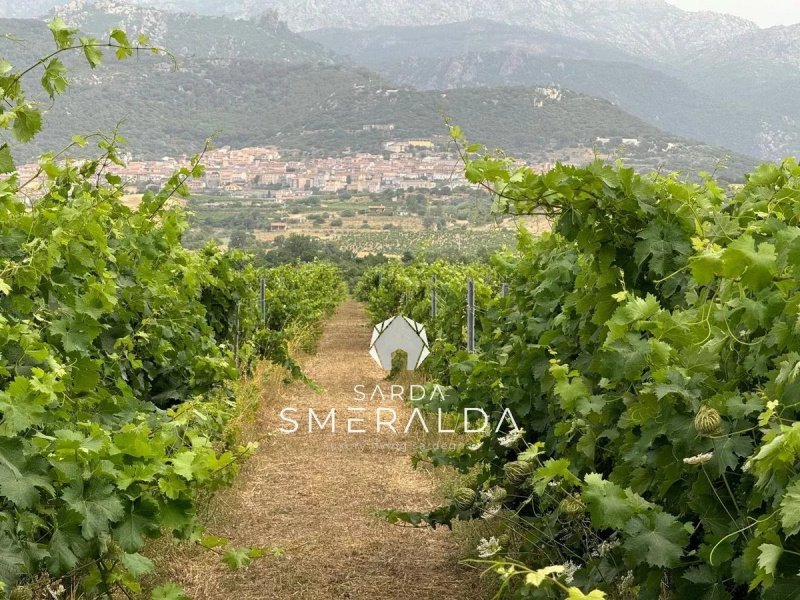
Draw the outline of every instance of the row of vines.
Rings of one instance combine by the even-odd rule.
[[[146,194],[136,209],[122,203],[123,183],[114,173],[120,138],[99,136],[100,158],[74,161],[61,154],[42,155],[37,180],[20,181],[8,144],[0,147],[0,468],[0,596],[30,599],[43,571],[53,577],[79,581],[85,597],[108,597],[139,592],[138,578],[152,570],[153,563],[140,553],[147,539],[167,533],[181,539],[202,541],[205,535],[196,513],[196,495],[227,483],[253,448],[227,434],[226,425],[237,413],[233,382],[261,359],[270,359],[297,371],[286,350],[288,338],[319,323],[347,293],[338,269],[321,263],[256,270],[245,255],[212,247],[190,252],[180,245],[187,219],[173,199],[187,194],[186,180],[203,173],[199,155],[173,177],[161,192]],[[51,25],[56,45],[54,55],[20,72],[0,59],[0,125],[23,143],[41,128],[42,115],[37,104],[26,99],[21,83],[23,76],[40,69],[43,88],[52,99],[67,88],[67,71],[58,57],[62,52],[82,52],[93,68],[101,60],[103,49],[111,48],[121,60],[148,48],[146,38],[133,44],[117,29],[104,41],[82,38],[57,19]],[[153,598],[181,598],[174,585],[157,588]],[[256,548],[225,557],[233,565],[258,555]],[[266,312],[260,305],[260,279],[266,282]],[[87,146],[88,138],[76,137],[73,146]]]
[[[534,236],[521,232],[517,252],[496,254],[490,267],[425,264],[379,266],[365,276],[358,290],[377,320],[397,311],[427,324],[436,359],[426,365],[435,377],[449,386],[446,400],[428,408],[481,407],[497,419],[506,407],[512,411],[520,429],[484,435],[454,452],[432,451],[416,459],[456,467],[468,483],[448,505],[427,514],[389,511],[389,519],[436,526],[470,518],[495,519],[498,532],[480,548],[511,597],[530,598],[593,598],[789,600],[800,596],[800,402],[800,168],[794,160],[760,166],[738,189],[722,189],[710,175],[697,182],[682,181],[677,176],[639,175],[627,168],[597,162],[584,168],[561,166],[541,175],[470,146],[464,149],[468,179],[493,190],[497,212],[547,216],[552,232]],[[476,279],[478,348],[474,354],[464,351],[465,291],[467,277]],[[431,317],[432,275],[436,277],[438,315]],[[502,282],[509,283],[508,295],[499,294]]]

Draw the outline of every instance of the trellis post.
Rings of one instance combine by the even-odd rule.
[[[471,277],[467,283],[467,348],[468,352],[475,352],[475,308],[474,285],[474,281]]]
[[[435,318],[437,315],[437,300],[436,279],[436,275],[433,275],[431,279],[431,284],[432,288],[431,293],[431,309],[430,313],[432,318]]]
[[[234,322],[235,326],[234,333],[234,362],[238,369],[239,363],[240,332],[240,301],[237,301],[236,305],[236,309],[234,317]]]
[[[260,277],[260,308],[262,323],[266,326],[266,281],[264,277]]]

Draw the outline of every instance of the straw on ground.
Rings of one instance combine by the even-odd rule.
[[[260,559],[244,570],[231,572],[212,554],[183,549],[170,561],[167,576],[184,586],[187,593],[196,600],[329,599],[460,599],[476,597],[476,572],[458,564],[458,549],[448,530],[411,529],[389,525],[373,514],[382,508],[429,509],[437,504],[435,475],[410,467],[409,454],[420,440],[413,435],[359,434],[320,432],[308,434],[304,425],[295,435],[277,434],[267,437],[233,488],[216,496],[207,524],[213,533],[229,538],[234,545],[280,547],[286,550],[285,557]],[[297,382],[278,397],[263,401],[257,425],[262,432],[276,432],[283,424],[278,417],[281,407],[294,406],[305,416],[310,406],[323,416],[333,407],[343,414],[354,404],[354,386],[361,383],[368,390],[379,384],[386,385],[384,372],[373,363],[367,352],[371,330],[361,305],[350,301],[341,306],[325,328],[317,354],[302,361],[307,374],[325,389],[320,394]],[[394,405],[400,413],[409,409]]]

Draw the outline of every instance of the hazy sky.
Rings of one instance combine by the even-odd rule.
[[[758,0],[666,0],[670,3],[686,10],[710,10],[738,15],[754,21],[763,27],[800,23],[800,0],[770,0],[766,1]]]

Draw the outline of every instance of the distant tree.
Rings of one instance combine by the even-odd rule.
[[[228,244],[228,247],[238,249],[245,249],[254,247],[256,244],[256,240],[254,235],[252,232],[239,229],[232,231]]]

